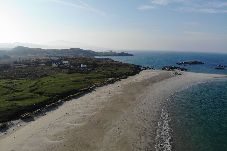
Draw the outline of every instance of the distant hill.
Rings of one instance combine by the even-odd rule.
[[[133,55],[128,53],[122,52],[119,53],[111,51],[108,51],[104,52],[96,52],[97,54],[97,56],[133,56]]]
[[[0,50],[9,50],[18,46],[23,46],[33,48],[47,48],[47,45],[36,44],[30,43],[24,43],[17,42],[13,43],[0,43]]]
[[[58,57],[63,56],[71,56],[86,57],[105,56],[132,56],[132,54],[124,53],[126,52],[119,52],[121,53],[111,51],[105,52],[97,52],[90,50],[86,50],[79,48],[61,49],[49,49],[35,48],[31,48],[22,46],[18,46],[9,51],[5,51],[5,53],[7,56],[14,57],[20,57],[24,58],[29,57],[41,57],[54,56]]]

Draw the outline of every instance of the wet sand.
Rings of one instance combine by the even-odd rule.
[[[181,75],[176,76],[173,72],[161,71],[156,71],[146,70],[148,71],[143,71],[139,74],[109,85],[101,87],[90,93],[77,99],[66,102],[57,109],[49,112],[45,115],[29,123],[10,133],[0,137],[0,151],[86,151],[134,151],[155,150],[155,140],[157,125],[157,119],[160,115],[160,110],[164,101],[175,92],[199,82],[203,82],[225,76],[221,75],[204,74],[185,72]]]

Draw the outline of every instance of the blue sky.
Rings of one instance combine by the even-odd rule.
[[[0,28],[1,37],[0,38],[0,43],[6,43],[21,42],[60,46],[112,49],[147,50],[162,50],[197,51],[227,51],[227,0],[0,0],[0,17],[1,21]]]

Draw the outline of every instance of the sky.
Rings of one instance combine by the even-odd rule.
[[[62,46],[69,47],[87,47],[97,49],[144,50],[163,50],[186,51],[214,51],[227,52],[227,0],[0,0],[0,43],[13,43],[17,42],[24,43],[30,43],[44,45],[50,45],[58,47]]]

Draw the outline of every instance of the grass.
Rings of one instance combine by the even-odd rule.
[[[114,65],[109,65],[111,64],[105,65],[105,63],[93,70],[83,73],[75,73],[55,72],[54,74],[48,75],[44,77],[38,78],[27,78],[9,79],[5,78],[0,80],[0,122],[4,122],[19,117],[19,115],[28,111],[36,105],[43,104],[47,104],[53,101],[57,101],[60,98],[64,96],[70,95],[83,89],[91,86],[95,84],[100,84],[110,78],[121,78],[126,76],[135,74],[136,67],[132,65],[124,64],[120,64],[120,66],[115,63]]]

